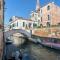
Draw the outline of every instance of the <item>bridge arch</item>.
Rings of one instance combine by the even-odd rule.
[[[26,30],[20,29],[12,29],[12,30],[4,32],[5,38],[5,39],[12,35],[16,33],[20,33],[24,35],[24,36],[29,38],[30,36],[31,38],[31,33],[27,32]]]

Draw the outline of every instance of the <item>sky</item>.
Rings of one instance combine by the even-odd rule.
[[[4,19],[5,25],[8,25],[9,23],[9,19],[13,16],[17,16],[25,18],[29,18],[29,16],[32,10],[33,11],[34,11],[36,7],[36,0],[5,0],[5,10],[4,14],[5,20]],[[53,2],[59,6],[60,6],[60,0],[40,0],[40,5],[41,7],[49,3],[49,2]]]

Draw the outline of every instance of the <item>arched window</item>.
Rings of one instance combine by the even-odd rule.
[[[18,21],[17,23],[17,28],[18,26]]]
[[[23,28],[25,26],[25,22],[23,22]]]
[[[13,26],[14,28],[14,23]]]
[[[31,27],[31,23],[29,23],[29,29]]]
[[[42,16],[41,18],[41,23],[42,21]]]
[[[49,7],[48,5],[47,10],[50,10],[50,6]]]
[[[34,28],[38,26],[37,25],[36,23],[33,23],[33,26]]]
[[[40,23],[40,27],[43,27],[42,23],[41,25]]]
[[[51,18],[49,14],[48,16],[48,20],[52,19]]]
[[[47,27],[50,27],[50,22],[47,22]]]

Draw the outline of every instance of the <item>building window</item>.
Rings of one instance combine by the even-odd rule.
[[[42,23],[41,25],[40,23],[40,27],[43,27]]]
[[[48,19],[49,21],[51,17],[49,16],[51,15],[48,15]]]
[[[23,22],[23,28],[25,26],[25,22]]]
[[[50,6],[49,7],[48,5],[47,10],[50,10]]]
[[[31,23],[29,23],[29,29],[31,27]]]
[[[41,18],[41,23],[42,21],[42,16]]]
[[[14,23],[13,26],[14,28]]]
[[[38,20],[38,26],[40,26],[40,20]]]
[[[50,27],[50,22],[47,22],[47,27]]]
[[[28,28],[28,25],[26,23],[26,28]]]
[[[37,24],[33,23],[33,27],[36,28],[37,26]]]
[[[18,21],[17,23],[17,28],[18,26]]]
[[[16,23],[14,23],[13,26],[14,28],[16,25]]]
[[[10,24],[10,28],[13,28],[13,23],[11,26]]]
[[[58,26],[60,26],[60,23],[58,23]]]

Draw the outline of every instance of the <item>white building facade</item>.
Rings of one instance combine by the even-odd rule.
[[[36,10],[31,12],[30,17],[30,18],[33,22],[33,27],[36,28],[34,27],[39,27],[40,25],[41,16],[40,15],[40,7],[39,0],[37,0],[36,9]]]
[[[10,30],[13,29],[32,29],[33,27],[33,22],[32,21],[27,19],[23,19],[22,17],[13,16],[10,20],[9,24],[10,26]]]

